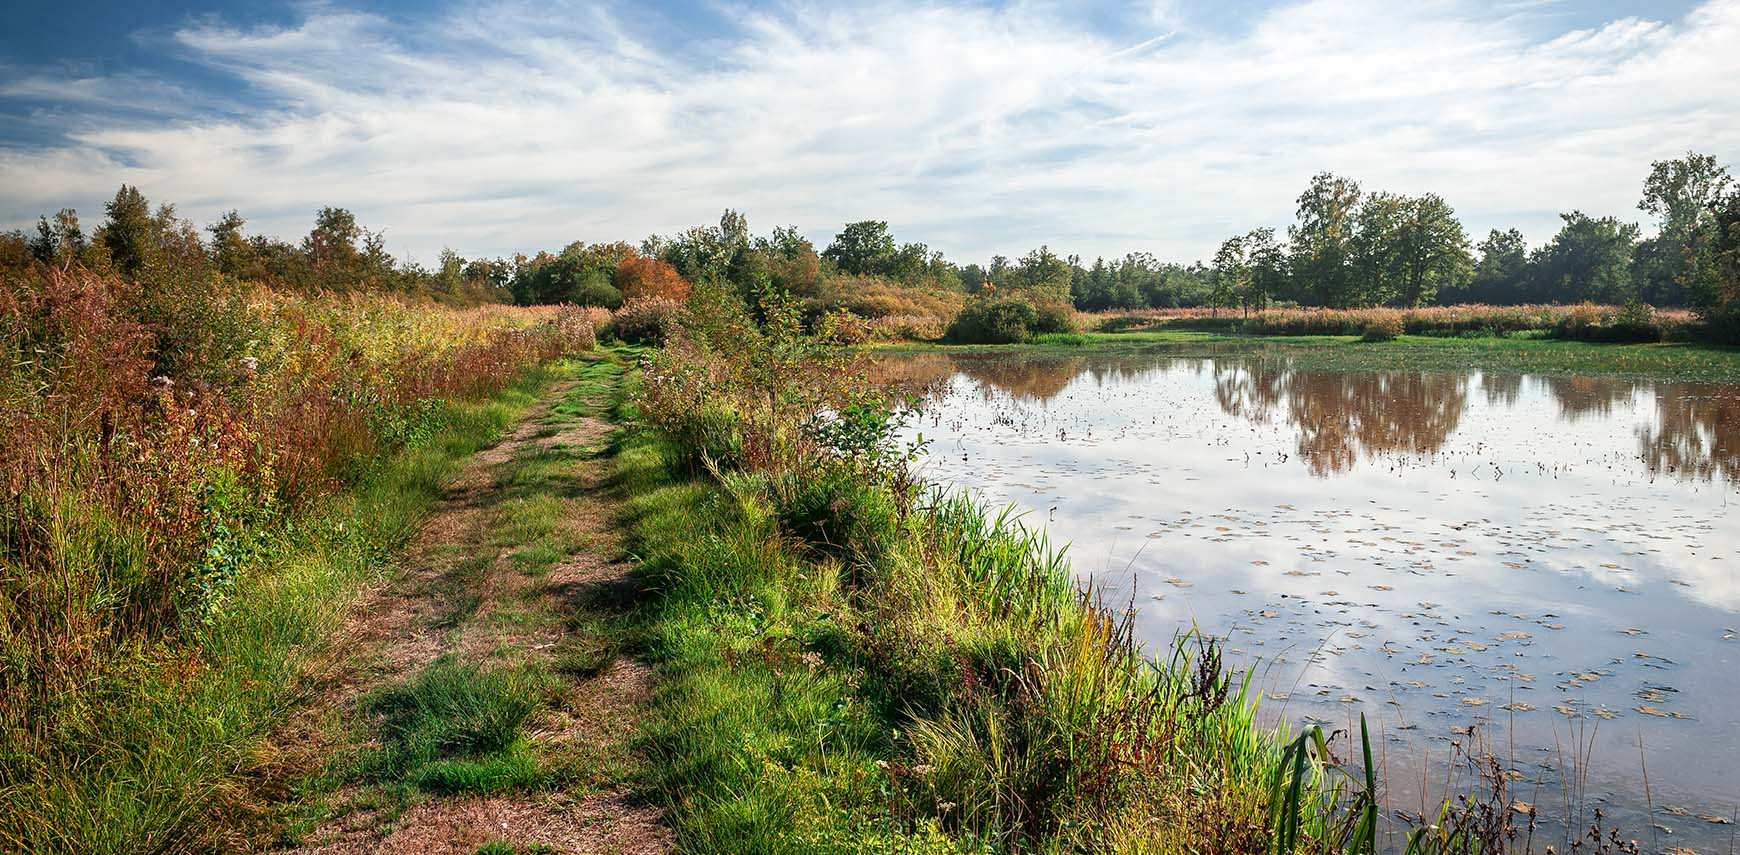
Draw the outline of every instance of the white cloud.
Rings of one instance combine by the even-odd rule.
[[[0,221],[22,225],[69,202],[91,214],[124,181],[201,219],[238,207],[258,229],[290,236],[305,231],[319,205],[344,205],[389,234],[389,246],[427,260],[443,245],[485,255],[672,231],[738,207],[758,229],[794,222],[822,239],[848,219],[887,218],[900,238],[923,240],[965,262],[1041,244],[1089,255],[1141,249],[1184,260],[1205,256],[1225,233],[1289,221],[1294,198],[1313,172],[1330,169],[1397,192],[1438,191],[1456,205],[1473,232],[1518,224],[1536,241],[1551,235],[1557,212],[1574,208],[1635,218],[1634,202],[1649,161],[1696,148],[1732,162],[1740,150],[1740,0],[1710,0],[1678,22],[1627,19],[1542,39],[1520,15],[1471,0],[1396,4],[1372,0],[1320,0],[1271,8],[1232,36],[1179,26],[1178,3],[1147,3],[1132,17],[1153,29],[1109,34],[1069,20],[1058,8],[873,5],[842,9],[798,3],[762,10],[724,9],[738,31],[700,42],[673,42],[669,23],[612,6],[470,5],[434,18],[406,22],[316,5],[296,27],[239,31],[206,21],[177,31],[171,43],[188,59],[239,78],[260,106],[246,112],[184,109],[142,117],[114,109],[100,81],[33,76],[0,88],[0,97],[64,95],[65,144],[0,151]],[[125,78],[129,90],[183,94],[172,82]]]

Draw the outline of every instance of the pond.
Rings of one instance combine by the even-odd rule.
[[[1740,793],[1740,385],[1580,377],[1307,370],[1272,352],[1183,357],[1157,352],[1073,355],[932,353],[877,357],[877,371],[928,391],[919,431],[929,443],[922,470],[933,481],[976,489],[992,502],[1017,505],[1068,549],[1077,573],[1133,609],[1139,633],[1157,651],[1191,625],[1225,640],[1229,661],[1251,673],[1265,716],[1357,732],[1359,713],[1367,714],[1388,780],[1387,811],[1416,814],[1446,789],[1446,770],[1469,750],[1490,752],[1510,769],[1511,795],[1550,816],[1588,818],[1597,806],[1647,849],[1731,852]]]

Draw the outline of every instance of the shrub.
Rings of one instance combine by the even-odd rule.
[[[1034,305],[1036,317],[1030,331],[1035,334],[1073,333],[1079,331],[1074,308],[1069,303],[1051,302],[1039,302]]]
[[[941,318],[921,315],[896,315],[868,319],[865,323],[870,337],[877,341],[936,341],[944,338],[948,325]]]
[[[1576,307],[1553,327],[1553,336],[1561,339],[1614,343],[1645,343],[1662,341],[1666,336],[1667,331],[1658,313],[1651,306],[1633,301],[1617,311],[1604,309],[1590,304],[1583,304]]]
[[[639,344],[660,344],[664,341],[677,322],[683,305],[677,301],[662,297],[641,297],[626,303],[612,315],[612,327],[615,335],[624,342]]]
[[[842,309],[824,315],[816,324],[817,335],[844,345],[857,345],[871,340],[872,332],[870,327],[864,319],[846,310]]]
[[[631,301],[646,297],[660,297],[676,301],[685,300],[692,291],[692,287],[673,266],[660,259],[637,256],[623,261],[614,274],[613,283],[620,292],[622,300]]]
[[[1391,313],[1372,318],[1365,325],[1361,335],[1362,340],[1368,342],[1383,342],[1392,341],[1399,337],[1404,331],[1404,326],[1402,318],[1399,313]]]
[[[968,303],[948,329],[947,338],[954,342],[993,344],[1020,343],[1029,340],[1039,322],[1039,313],[1031,303],[1017,298],[980,298]]]

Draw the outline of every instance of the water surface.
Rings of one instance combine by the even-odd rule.
[[[1380,733],[1392,809],[1415,812],[1441,789],[1443,766],[1459,748],[1485,747],[1513,768],[1513,795],[1550,811],[1601,806],[1649,848],[1731,852],[1734,826],[1709,821],[1734,815],[1740,782],[1740,386],[1595,378],[1446,373],[1297,371],[1281,356],[1190,358],[1150,353],[1070,356],[925,354],[881,359],[878,369],[931,390],[920,430],[930,442],[925,474],[1021,506],[1058,541],[1067,541],[1077,572],[1135,605],[1138,629],[1154,648],[1188,625],[1225,638],[1232,660],[1253,671],[1269,716],[1345,729],[1364,712]]]

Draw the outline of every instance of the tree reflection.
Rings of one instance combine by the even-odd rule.
[[[1563,376],[1546,376],[1539,379],[1546,387],[1559,405],[1562,416],[1574,421],[1592,415],[1605,417],[1611,414],[1616,404],[1633,401],[1638,391],[1646,386],[1645,382],[1605,377]]]
[[[1638,429],[1641,456],[1650,473],[1686,479],[1721,480],[1740,485],[1740,399],[1733,388],[1706,384],[1663,384],[1655,388],[1656,422]]]
[[[1338,372],[1290,370],[1280,361],[1250,360],[1216,366],[1215,400],[1227,414],[1265,422],[1279,415],[1298,430],[1297,451],[1314,475],[1324,476],[1348,470],[1361,459],[1391,454],[1429,454],[1438,450],[1458,426],[1467,401],[1468,377],[1463,375],[1398,372]]]
[[[1015,358],[962,355],[955,358],[955,366],[960,373],[979,383],[987,394],[992,390],[1001,391],[1018,400],[1024,400],[1045,404],[1062,392],[1074,378],[1087,370],[1082,357],[1052,358]]]

